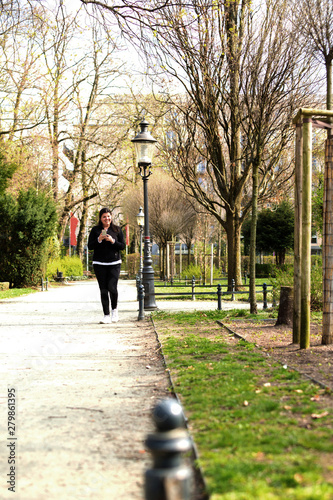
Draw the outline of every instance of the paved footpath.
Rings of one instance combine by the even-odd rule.
[[[152,430],[150,411],[156,399],[166,394],[167,380],[161,360],[156,352],[157,344],[154,332],[146,321],[138,322],[135,284],[121,281],[119,288],[120,301],[119,306],[120,323],[102,326],[99,321],[102,317],[97,282],[88,282],[51,289],[20,298],[0,302],[0,378],[1,382],[0,403],[0,499],[14,498],[20,500],[133,499],[142,499],[143,472],[150,460],[144,450],[143,442],[147,433]],[[16,395],[16,428],[14,437],[9,436],[7,428],[7,388],[14,388]],[[15,493],[8,491],[10,467],[8,460],[11,451],[15,453]]]
[[[59,500],[94,499],[143,500],[143,472],[152,461],[144,449],[144,438],[152,429],[150,413],[155,402],[166,395],[168,382],[161,359],[158,354],[156,337],[150,322],[138,320],[135,282],[119,281],[119,323],[110,325],[98,324],[102,316],[97,282],[84,282],[57,287],[20,298],[0,301],[0,499],[31,500]],[[15,435],[9,434],[7,390],[15,389],[16,400],[15,419]],[[158,302],[159,309],[216,308],[213,304],[174,302]],[[15,493],[8,490],[11,470],[10,459],[15,459]]]

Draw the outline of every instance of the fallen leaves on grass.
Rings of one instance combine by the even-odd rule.
[[[311,415],[312,419],[320,419],[324,417],[328,416],[329,412],[328,411],[324,411],[324,412],[319,414],[315,414],[315,413]]]

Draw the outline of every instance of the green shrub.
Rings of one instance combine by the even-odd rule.
[[[77,276],[83,276],[83,266],[81,261],[78,256],[66,256],[62,258],[55,259],[49,262],[47,266],[47,272],[46,274],[48,278],[52,278],[57,275],[57,271],[62,272],[64,277]]]
[[[55,259],[60,258],[61,250],[61,248],[59,240],[56,234],[54,234],[47,239],[48,251],[48,261]]]
[[[36,285],[40,283],[46,265],[48,248],[47,241],[49,235],[53,234],[57,218],[56,207],[52,198],[42,192],[38,193],[32,188],[25,191],[21,190],[16,198],[7,194],[0,195],[0,281],[9,281],[11,287],[19,288]]]
[[[202,275],[202,272],[200,266],[192,263],[184,269],[183,268],[181,276],[184,280],[186,276],[189,280],[190,279],[194,276],[196,280],[199,280]]]
[[[322,310],[323,304],[322,270],[321,259],[312,259],[316,263],[311,268],[311,310]],[[285,266],[281,268],[276,267],[275,275],[270,277],[273,288],[273,295],[276,301],[279,301],[280,291],[281,286],[288,286],[293,287],[294,274],[294,270],[292,265]]]
[[[323,310],[323,274],[322,265],[316,265],[311,267],[311,310]]]
[[[203,279],[204,275],[204,268],[198,265],[192,263],[184,269],[181,274],[181,278],[184,279],[187,277],[187,279],[192,279],[193,275],[194,276],[196,280]],[[217,279],[221,277],[221,271],[215,267],[215,264],[213,267],[213,279]],[[210,277],[210,265],[207,265],[206,270],[206,281],[209,281]]]
[[[271,263],[265,263],[261,264],[257,263],[256,266],[256,277],[261,278],[269,277],[270,276],[274,276],[275,272],[276,272],[277,266]]]

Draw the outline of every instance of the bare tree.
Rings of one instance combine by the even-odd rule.
[[[176,236],[183,237],[186,243],[189,243],[189,250],[193,239],[193,227],[196,221],[196,213],[191,200],[186,197],[183,191],[179,189],[179,185],[168,173],[161,170],[153,169],[153,174],[149,180],[149,220],[151,233],[154,239],[158,243],[160,250],[160,265],[161,275],[164,276],[166,267],[166,253],[167,243],[174,240]],[[139,207],[143,205],[142,192],[142,187],[140,182],[127,190],[122,203],[124,214],[129,221],[133,228],[137,228],[136,220],[136,216],[139,211]]]
[[[91,30],[92,38],[87,55],[83,59],[75,68],[73,75],[73,92],[72,103],[76,112],[75,124],[62,133],[66,141],[63,148],[65,155],[72,164],[72,170],[65,170],[64,174],[69,182],[60,219],[61,231],[62,236],[70,213],[75,207],[79,207],[81,212],[80,227],[78,238],[78,253],[82,255],[90,200],[101,197],[103,178],[113,179],[105,191],[109,194],[112,189],[114,204],[119,190],[116,185],[124,170],[113,166],[114,156],[127,135],[132,123],[120,126],[117,122],[118,114],[114,96],[111,96],[113,81],[118,78],[122,66],[112,61],[116,45],[107,34],[100,31],[97,26],[92,26]]]
[[[40,51],[43,57],[45,70],[40,85],[40,94],[43,101],[47,119],[48,134],[52,152],[52,184],[54,199],[57,200],[59,193],[59,151],[60,145],[64,138],[61,124],[68,115],[70,107],[70,102],[73,96],[73,86],[71,80],[68,85],[66,80],[69,75],[70,69],[77,61],[73,62],[71,51],[72,47],[71,43],[76,32],[77,26],[77,19],[68,15],[62,1],[54,12],[45,8],[40,15],[40,21],[38,26],[39,32],[39,37]]]
[[[179,81],[187,93],[181,101],[168,96],[174,107],[169,119],[171,131],[176,134],[174,146],[165,151],[178,181],[182,183],[186,191],[194,197],[211,213],[216,217],[226,231],[228,244],[228,278],[236,280],[237,285],[241,284],[240,245],[240,233],[242,222],[251,208],[253,189],[250,184],[251,176],[258,181],[257,197],[260,204],[278,192],[291,176],[291,158],[284,153],[292,138],[291,117],[305,95],[307,90],[302,91],[302,77],[306,63],[299,53],[296,36],[288,24],[287,5],[284,0],[268,0],[254,11],[250,2],[227,2],[215,5],[205,1],[195,1],[188,5],[179,3],[167,6],[157,14],[158,18],[152,28],[156,30],[155,36],[147,40],[149,53],[154,55],[154,65]]]
[[[326,73],[326,105],[327,109],[332,109],[332,74],[333,52],[333,4],[331,0],[303,0],[300,2],[296,0],[293,4],[293,9],[295,17],[295,26],[304,43],[304,50],[314,55],[320,62],[324,62]]]
[[[160,263],[162,276],[165,276],[166,264],[166,253],[167,243],[174,240],[176,236],[180,235],[185,232],[188,226],[192,226],[196,216],[196,214],[191,203],[187,200],[183,191],[179,189],[179,185],[174,180],[171,176],[161,171],[155,172],[150,181],[149,202],[149,218],[151,231],[160,248],[160,254],[164,256]]]
[[[25,4],[12,0],[6,2],[2,2],[0,8],[0,88],[1,92],[0,105],[0,135],[11,141],[20,137],[20,132],[35,128],[38,124],[42,123],[44,118],[36,91],[36,81],[39,74],[37,70],[38,61],[40,54],[36,43],[34,26],[37,12]]]

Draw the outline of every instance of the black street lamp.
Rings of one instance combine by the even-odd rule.
[[[140,229],[140,257],[139,276],[141,282],[142,282],[143,274],[143,269],[142,250],[142,236],[145,217],[145,216],[141,206],[139,212],[137,215],[137,223]]]
[[[151,249],[149,229],[148,191],[148,179],[152,172],[150,171],[156,141],[148,131],[148,123],[144,118],[140,124],[140,131],[132,141],[135,146],[137,161],[139,167],[139,171],[143,181],[144,207],[144,254],[142,274],[142,283],[144,287],[145,294],[144,301],[144,310],[153,310],[157,308],[155,301],[154,278],[154,271],[152,265]]]

